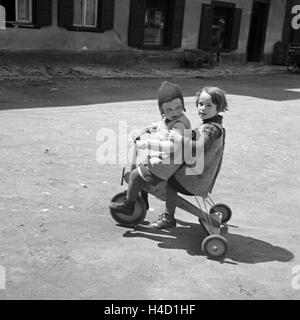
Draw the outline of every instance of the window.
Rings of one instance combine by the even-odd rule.
[[[145,13],[144,39],[144,45],[163,45],[164,36],[165,18],[165,12],[155,10],[147,9]]]
[[[6,29],[6,13],[5,9],[1,4],[0,7],[0,30],[2,30]]]
[[[58,25],[72,31],[79,31],[102,32],[113,28],[114,10],[114,0],[60,0],[58,10]]]
[[[214,12],[212,28],[212,31],[210,44],[211,48],[217,49],[221,49],[226,48],[226,42],[227,39],[225,38],[229,23],[228,16],[222,10],[217,10],[220,8],[215,8]]]
[[[241,17],[241,9],[235,8],[235,4],[227,2],[213,1],[212,4],[202,4],[202,13],[199,37],[199,42],[198,47],[201,49],[219,51],[223,52],[228,51],[236,50],[238,45],[239,34]]]
[[[97,15],[98,1],[96,0],[74,0],[74,9],[73,24],[74,26],[91,27],[96,27],[97,25]]]
[[[129,46],[157,49],[165,48],[167,49],[180,47],[181,45],[183,22],[185,0],[131,0],[130,7],[130,20],[128,34],[128,42]]]
[[[52,21],[52,0],[0,0],[0,4],[5,8],[6,14],[6,27],[19,26],[24,27],[28,26],[33,27],[38,27],[51,25]]]
[[[16,0],[15,5],[16,3],[16,22],[20,22],[31,23],[32,21],[32,1],[30,0]]]

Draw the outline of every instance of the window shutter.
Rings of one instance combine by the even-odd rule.
[[[58,26],[63,27],[69,27],[73,26],[73,19],[74,1],[72,0],[58,0]]]
[[[113,29],[114,23],[114,0],[99,0],[98,7],[98,27],[102,30],[109,30]]]
[[[171,41],[171,45],[174,49],[175,48],[181,47],[182,36],[183,22],[184,18],[184,14],[185,0],[175,0],[174,6],[173,17],[172,30]]]
[[[33,24],[39,26],[48,26],[52,24],[52,1],[50,0],[33,0],[32,3],[32,11]]]
[[[144,39],[144,34],[145,12],[145,0],[131,0],[130,7],[129,27],[128,36],[128,45],[134,47],[139,47],[143,45]]]
[[[209,4],[202,4],[202,11],[200,29],[199,33],[199,37],[198,48],[206,50],[210,48],[211,36],[212,25],[213,19],[213,6]]]
[[[230,49],[233,50],[237,50],[238,46],[239,37],[241,20],[242,13],[242,9],[238,8],[236,8],[234,12],[234,17],[232,27],[232,32]]]

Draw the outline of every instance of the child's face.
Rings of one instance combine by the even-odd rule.
[[[212,102],[212,98],[211,97],[208,93],[204,92],[203,91],[200,95],[197,108],[198,109],[198,113],[200,117],[202,120],[209,119],[213,117],[218,114],[217,107],[217,105]]]
[[[181,99],[177,98],[176,98],[172,100],[164,103],[162,105],[162,111],[166,119],[170,120],[174,120],[182,115],[183,111],[182,103]]]

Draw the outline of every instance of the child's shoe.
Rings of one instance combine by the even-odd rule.
[[[153,228],[160,229],[171,228],[176,227],[176,220],[174,217],[174,215],[171,215],[167,213],[162,213],[164,214],[160,215],[158,219],[150,224],[150,227]]]
[[[111,202],[109,206],[110,209],[115,211],[119,213],[122,213],[129,216],[132,215],[134,211],[134,207],[135,203],[133,201],[129,201],[126,199],[122,202]]]

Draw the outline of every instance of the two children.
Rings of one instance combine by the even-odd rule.
[[[203,164],[203,168],[200,164],[200,171],[195,163],[188,165],[194,158],[188,159],[194,152],[186,152],[184,155],[185,164],[181,166],[174,176],[168,179],[166,190],[166,209],[159,219],[149,226],[159,229],[173,227],[176,222],[174,216],[177,203],[177,192],[188,195],[197,195],[205,197],[211,192],[221,166],[223,153],[225,142],[225,130],[222,125],[222,116],[218,114],[227,110],[228,106],[225,94],[220,88],[214,87],[206,87],[196,94],[196,107],[201,120],[199,128],[194,129],[194,134],[193,138],[180,135],[175,131],[171,129],[170,138],[177,145],[184,144],[184,151],[189,150],[196,150],[196,163],[202,156]]]
[[[154,222],[149,226],[160,229],[174,227],[176,226],[175,213],[178,191],[185,194],[206,196],[212,189],[221,166],[225,140],[225,130],[222,126],[222,116],[218,114],[228,109],[227,101],[224,93],[220,88],[214,87],[206,87],[196,94],[196,105],[201,122],[200,127],[195,129],[195,137],[192,139],[185,134],[185,130],[190,129],[190,123],[183,113],[185,111],[182,93],[177,85],[166,82],[164,82],[159,90],[158,99],[159,107],[163,118],[161,122],[156,128],[161,138],[156,140],[141,141],[137,143],[140,148],[147,148],[153,150],[161,150],[159,156],[150,157],[136,169],[132,171],[130,175],[127,196],[125,203],[111,203],[110,208],[126,214],[132,214],[134,208],[134,204],[139,192],[142,190],[145,183],[149,183],[155,185],[162,181],[168,181],[166,189],[166,201],[164,213]],[[164,164],[160,158],[163,154],[170,158],[182,158],[181,151],[176,155],[176,149],[173,147],[182,143],[184,144],[184,150],[190,150],[195,149],[204,151],[204,165],[203,169],[200,173],[195,170],[195,174],[187,173],[188,165],[181,165],[176,162],[168,164]]]

